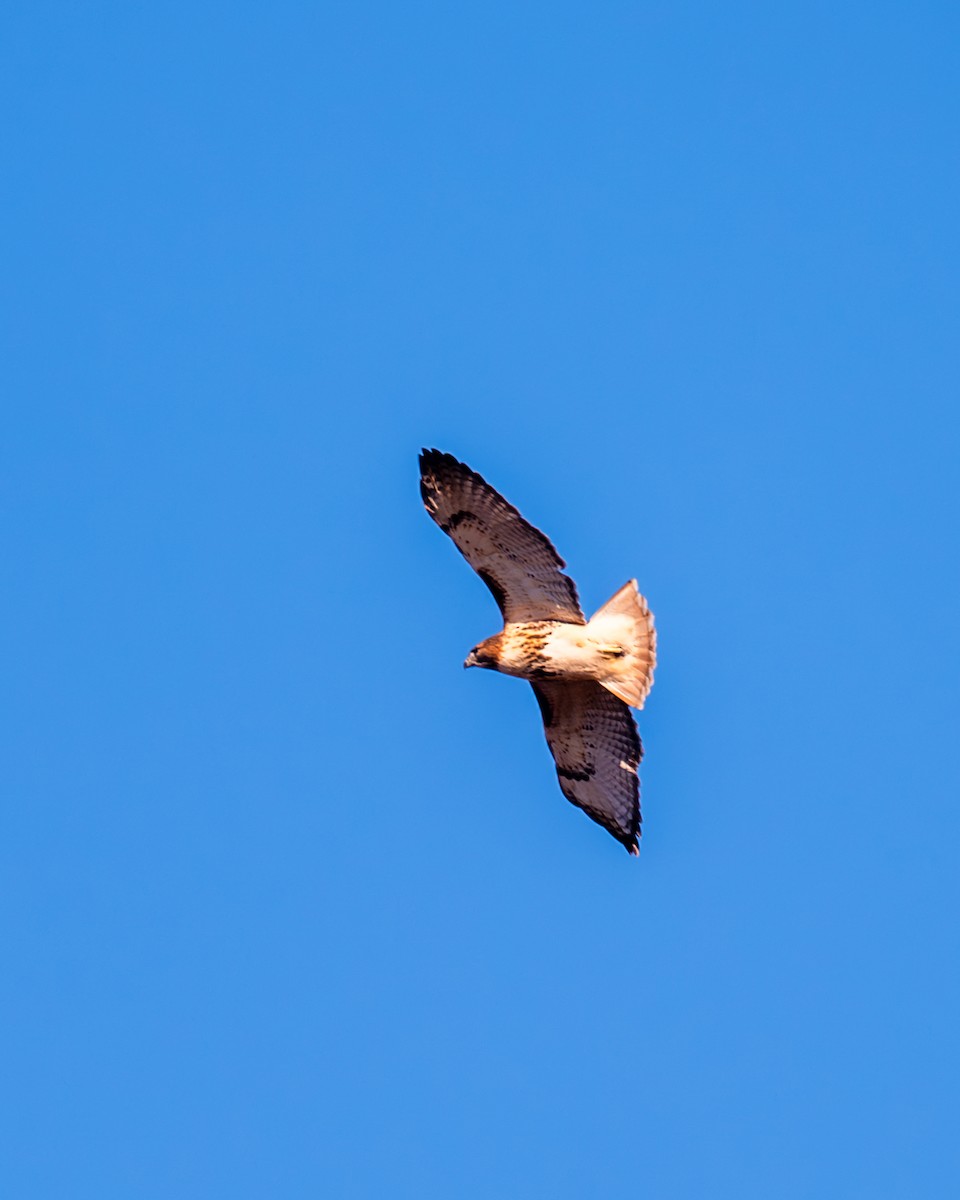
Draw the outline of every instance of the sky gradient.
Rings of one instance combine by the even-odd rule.
[[[1,1193],[17,1200],[312,1197],[948,1198],[960,1187],[958,628],[960,18],[949,4],[766,4],[308,4],[18,5],[0,17],[0,115],[6,167],[0,214],[3,723],[0,857]],[[494,601],[420,506],[416,463],[422,445],[446,449],[479,471],[555,541],[590,613],[633,576],[656,614],[660,651],[655,688],[642,714],[644,840],[636,861],[561,797],[529,687],[461,664],[468,649],[499,626]]]

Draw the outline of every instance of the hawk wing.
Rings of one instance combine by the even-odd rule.
[[[541,710],[548,744],[555,761],[560,787],[567,799],[585,811],[589,817],[607,829],[633,855],[638,854],[641,820],[637,768],[642,757],[642,746],[635,722],[628,706],[595,681],[561,682],[550,681],[532,683]]]
[[[548,538],[531,524],[479,475],[450,455],[434,450],[424,450],[420,457],[421,493],[428,514],[453,541],[493,594],[506,623],[543,620],[585,624],[574,582],[561,572],[565,564]]]

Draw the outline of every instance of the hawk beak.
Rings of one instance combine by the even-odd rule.
[[[464,669],[476,666],[477,665],[475,656],[473,652],[468,655],[463,664]]]

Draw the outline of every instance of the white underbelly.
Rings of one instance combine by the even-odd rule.
[[[539,625],[534,636],[537,647],[536,655],[531,655],[530,634],[525,626],[507,627],[498,666],[502,672],[528,678],[550,677],[573,680],[602,678],[609,673],[611,666],[623,657],[631,629],[631,621],[616,614],[608,617],[596,618],[587,625],[555,624],[547,628]]]
[[[623,657],[630,629],[630,622],[616,617],[612,617],[584,626],[557,626],[545,648],[556,669],[569,678],[595,678],[607,672],[611,662]]]

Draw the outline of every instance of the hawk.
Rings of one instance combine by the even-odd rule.
[[[641,820],[637,771],[643,748],[630,707],[641,708],[652,685],[657,654],[653,617],[634,579],[627,582],[588,622],[581,610],[575,583],[562,572],[565,564],[548,538],[531,524],[477,473],[447,453],[425,448],[420,455],[421,493],[428,514],[451,539],[493,594],[503,616],[504,628],[472,648],[463,666],[490,669],[529,680],[536,696],[563,795],[621,842],[631,855],[638,855]]]

